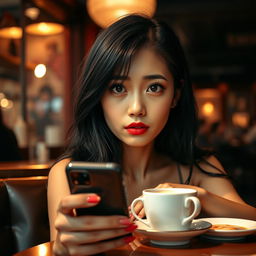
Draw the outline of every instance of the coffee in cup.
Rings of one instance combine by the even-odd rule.
[[[139,221],[143,223],[151,229],[159,231],[180,231],[189,230],[191,226],[193,219],[199,215],[201,208],[200,202],[197,196],[197,191],[193,189],[187,188],[156,188],[152,189],[147,189],[143,190],[143,196],[138,198],[134,199],[131,205],[131,211],[135,218]],[[135,212],[134,208],[137,202],[141,201],[143,203],[146,219],[140,218]]]

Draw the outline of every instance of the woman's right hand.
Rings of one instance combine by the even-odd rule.
[[[74,209],[81,208],[86,208],[95,206],[100,201],[100,197],[95,194],[73,194],[65,197],[60,201],[55,222],[55,227],[57,230],[57,236],[53,248],[54,255],[69,256],[75,255],[77,256],[81,255],[82,256],[96,254],[124,245],[134,240],[134,238],[130,233],[138,227],[132,223],[127,216],[75,216]],[[126,237],[119,237],[124,236]]]

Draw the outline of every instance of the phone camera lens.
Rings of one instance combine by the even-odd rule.
[[[88,173],[80,173],[77,179],[78,180],[78,184],[81,185],[89,185],[90,183],[90,178]]]
[[[76,185],[90,185],[91,183],[90,179],[90,175],[88,173],[76,171],[77,172],[72,172],[71,175],[72,183]]]

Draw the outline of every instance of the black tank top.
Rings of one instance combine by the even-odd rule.
[[[177,168],[179,179],[180,184],[188,184],[186,185],[190,184],[191,178],[192,176],[193,166],[190,166],[189,174],[185,182],[184,182],[182,174],[180,167],[180,166],[177,162]]]

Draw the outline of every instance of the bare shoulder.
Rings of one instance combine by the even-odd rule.
[[[70,158],[66,158],[64,159],[63,159],[53,165],[49,173],[49,178],[50,178],[56,175],[58,176],[59,174],[63,174],[64,170],[65,172],[66,165],[70,162]]]
[[[215,156],[209,156],[201,161],[198,166],[198,167],[195,168],[195,174],[194,176],[196,185],[205,189],[209,192],[224,198],[241,203],[244,203],[240,196],[238,194],[233,185],[228,177],[226,172],[221,164]],[[217,175],[219,174],[225,174],[223,175]]]
[[[219,160],[213,155],[212,155],[205,158],[200,162],[199,161],[199,165],[202,169],[208,171],[206,172],[217,173],[215,174],[219,173],[226,174],[226,172],[223,167]]]
[[[59,193],[65,195],[63,194],[67,194],[71,193],[69,191],[68,183],[66,175],[66,166],[70,161],[71,160],[67,158],[60,161],[55,164],[54,164],[49,173],[48,180],[48,192],[50,193],[57,194]]]
[[[215,173],[218,180],[221,176],[218,179],[218,174],[224,174],[221,178],[226,179],[225,175],[227,174],[219,160],[215,157],[215,156],[211,155],[207,157],[198,162],[197,165],[195,165],[193,169],[193,173],[191,181],[192,184],[198,186],[202,186],[202,184],[211,182],[215,179],[214,178]],[[212,177],[211,178],[211,179],[208,178]]]

